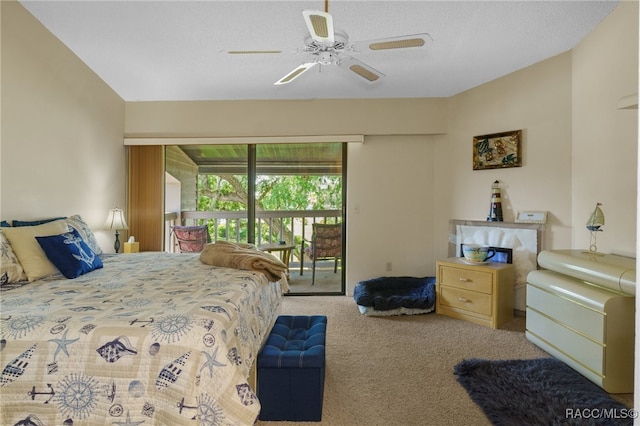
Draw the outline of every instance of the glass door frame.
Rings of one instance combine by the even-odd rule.
[[[341,146],[341,178],[342,182],[341,201],[341,211],[340,222],[342,226],[342,242],[339,273],[340,273],[340,291],[296,292],[289,292],[286,296],[315,296],[340,295],[342,296],[346,294],[346,267],[345,269],[347,255],[346,250],[346,237],[347,225],[346,221],[347,183],[347,164],[348,142],[339,142]],[[255,191],[255,183],[257,179],[257,144],[248,144],[248,187],[247,189],[249,193],[248,218],[249,223],[256,224]],[[255,226],[250,226],[248,234],[249,242],[255,243]]]

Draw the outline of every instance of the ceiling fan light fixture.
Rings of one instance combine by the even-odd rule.
[[[374,50],[380,50],[393,49],[404,48],[419,47],[424,46],[425,42],[423,38],[411,38],[413,39],[393,40],[395,41],[379,42],[369,44],[369,49]]]
[[[390,38],[364,41],[354,43],[350,43],[347,34],[343,31],[336,31],[333,26],[333,18],[329,13],[316,10],[304,10],[302,12],[309,34],[304,40],[305,45],[303,53],[307,54],[312,61],[299,66],[278,81],[273,85],[282,85],[290,83],[315,65],[334,65],[346,71],[350,71],[368,83],[378,82],[385,75],[369,65],[353,57],[352,54],[356,54],[368,48],[373,51],[382,50],[419,47],[424,46],[431,36],[427,33],[407,35]]]

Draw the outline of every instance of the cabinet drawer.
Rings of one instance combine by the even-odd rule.
[[[527,307],[526,316],[526,326],[527,332],[531,333],[551,346],[597,374],[604,375],[605,347],[601,344],[590,339],[564,326],[560,323],[535,311]]]
[[[492,281],[493,283],[493,274],[489,272],[469,269],[441,266],[440,271],[440,283],[441,285],[476,291],[488,294],[492,294],[493,290]]]
[[[604,312],[597,312],[558,294],[553,294],[531,285],[527,285],[527,306],[553,319],[557,322],[577,331],[598,342],[604,343],[606,335],[604,335],[606,327]]]
[[[492,296],[487,294],[475,292],[453,287],[443,286],[441,284],[439,295],[439,304],[466,310],[480,314],[490,316],[492,315]]]

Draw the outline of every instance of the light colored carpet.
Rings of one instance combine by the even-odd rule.
[[[489,421],[456,380],[452,368],[460,361],[471,358],[500,359],[525,359],[549,356],[527,340],[524,334],[525,319],[519,316],[500,331],[433,313],[409,316],[371,317],[360,314],[352,298],[348,296],[289,296],[284,299],[282,313],[294,315],[327,315],[326,370],[322,422],[269,422],[257,421],[257,425],[269,426],[279,424],[291,426],[298,425],[362,426],[415,425],[490,425]],[[632,395],[615,396],[630,407],[633,401]]]

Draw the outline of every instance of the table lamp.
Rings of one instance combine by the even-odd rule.
[[[110,209],[107,219],[105,223],[105,229],[111,230],[115,230],[115,240],[114,247],[115,253],[118,253],[120,248],[119,234],[118,230],[128,230],[128,227],[125,218],[123,210],[118,208]]]

